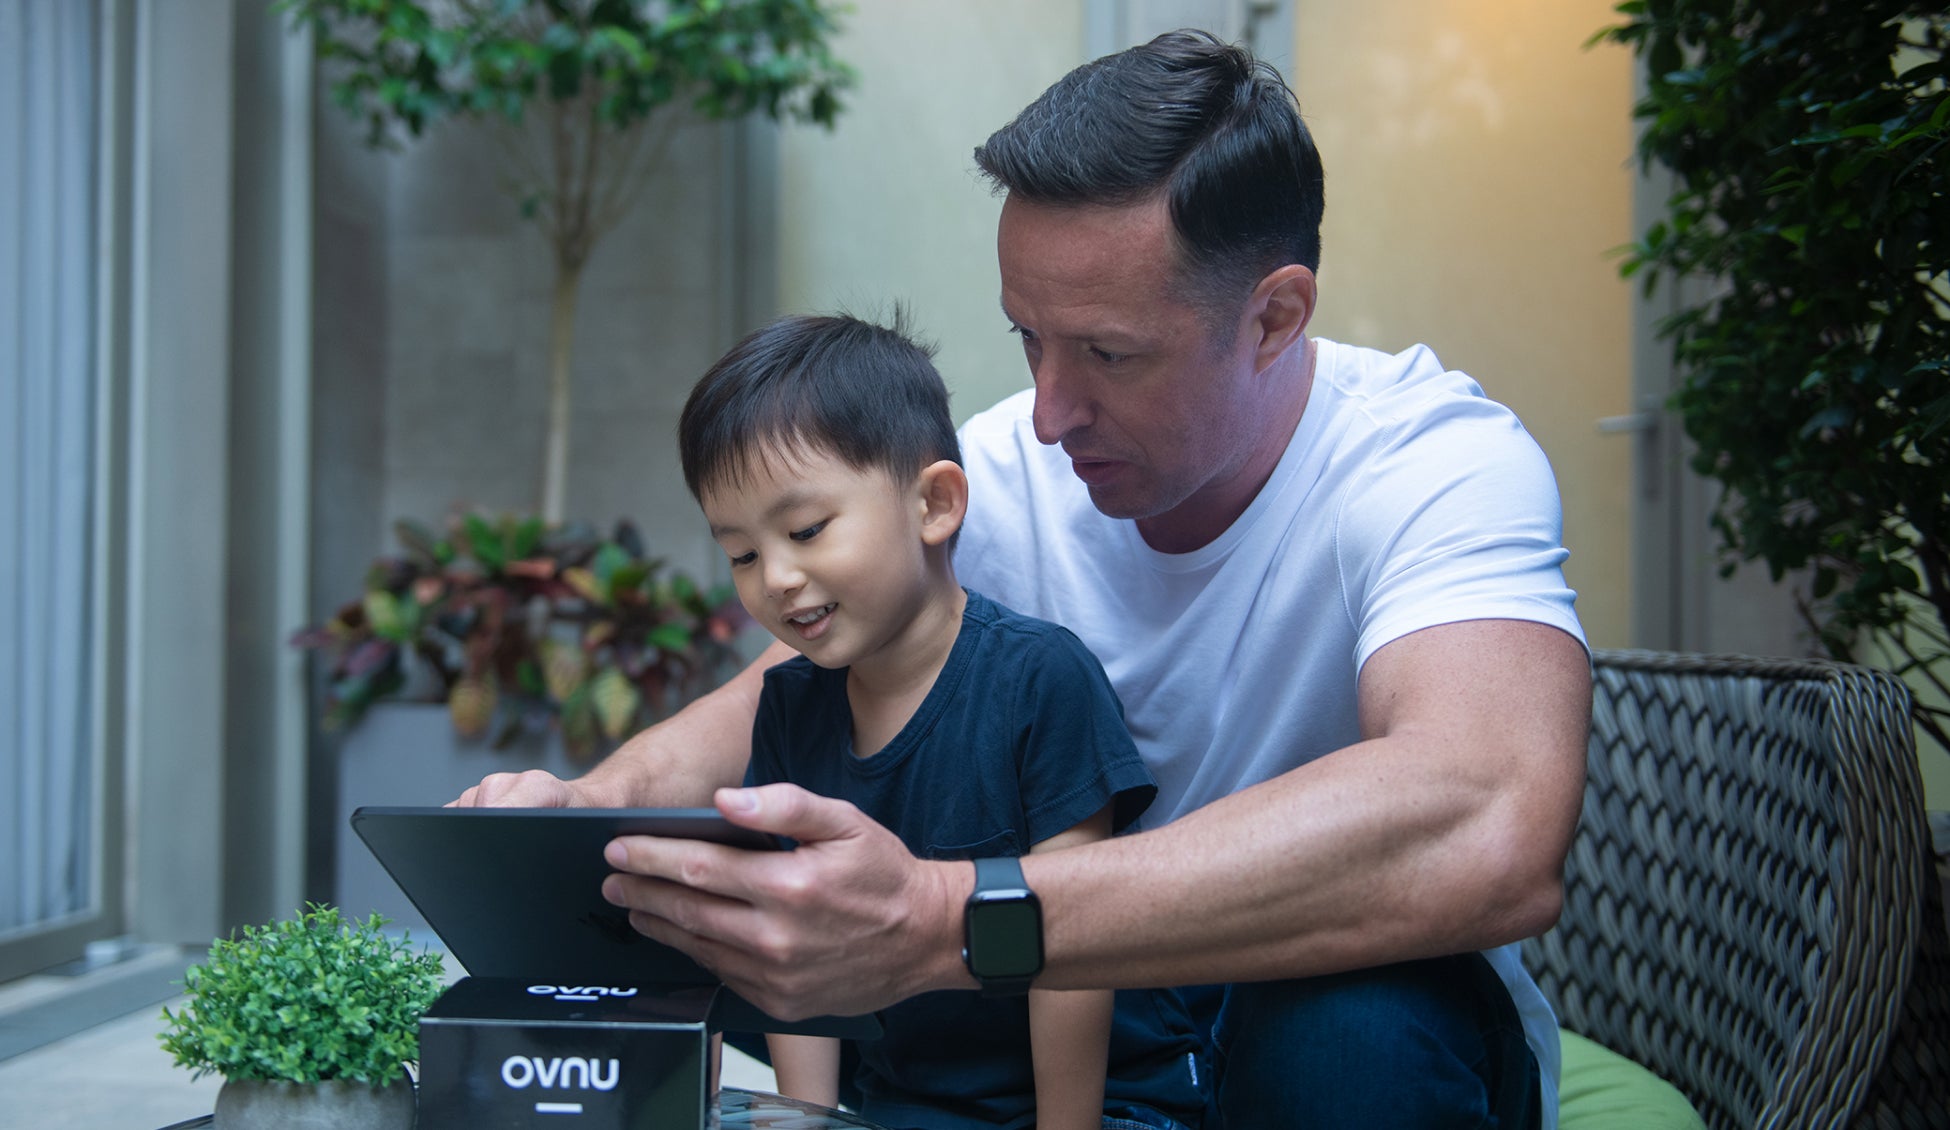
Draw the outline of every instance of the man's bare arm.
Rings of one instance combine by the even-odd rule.
[[[1581,801],[1591,696],[1587,654],[1573,638],[1547,626],[1513,621],[1475,621],[1428,629],[1393,642],[1372,656],[1359,679],[1363,742],[1225,798],[1154,832],[1025,861],[1025,873],[1047,908],[1049,963],[1040,987],[1164,985],[1304,976],[1500,945],[1539,933],[1555,921],[1561,902],[1561,870]]]
[[[1554,921],[1561,901],[1561,870],[1580,804],[1590,701],[1588,656],[1576,640],[1553,628],[1521,622],[1477,621],[1432,628],[1393,642],[1371,658],[1361,677],[1361,718],[1367,740],[1208,806],[1156,831],[1024,858],[1025,875],[1045,905],[1047,958],[1040,988],[1140,987],[1303,976],[1495,946],[1537,933]],[[847,805],[778,785],[720,792],[715,803],[733,821],[794,838],[801,846],[791,853],[750,853],[687,841],[626,837],[611,843],[605,895],[632,910],[637,929],[693,955],[754,1004],[781,1018],[867,1011],[930,989],[975,987],[959,960],[961,908],[973,883],[970,865],[915,860],[894,837]]]
[[[456,807],[675,807],[706,806],[716,788],[741,783],[750,754],[750,734],[765,670],[794,654],[777,641],[735,677],[663,722],[639,732],[582,777],[566,781],[540,770],[490,775],[460,795]]]

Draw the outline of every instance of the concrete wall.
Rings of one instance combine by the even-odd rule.
[[[357,594],[365,561],[396,548],[390,526],[400,517],[435,524],[460,509],[531,513],[538,509],[553,258],[537,226],[523,220],[506,191],[497,146],[484,131],[466,123],[445,123],[400,153],[372,153],[357,130],[326,108],[320,124],[318,404],[319,543],[336,558],[318,569],[315,606],[324,611]],[[661,168],[629,216],[600,242],[582,277],[574,357],[568,514],[607,528],[621,518],[635,520],[655,552],[695,575],[716,567],[678,473],[674,449],[676,417],[692,381],[737,336],[729,296],[736,265],[727,253],[738,205],[728,171],[734,127],[693,123],[682,126]]]
[[[1019,345],[1004,330],[995,253],[995,228],[1000,206],[973,165],[972,150],[1056,79],[1083,60],[1084,4],[1062,0],[1007,0],[978,4],[916,3],[899,0],[856,0],[835,50],[862,72],[847,112],[833,132],[793,127],[780,136],[778,190],[780,311],[884,313],[897,299],[909,309],[915,332],[939,345],[937,363],[950,387],[956,422],[1029,384]]]
[[[457,505],[532,512],[539,508],[553,258],[536,225],[523,221],[505,191],[497,149],[479,129],[458,125],[438,129],[395,161],[389,213],[385,513],[434,521]],[[584,272],[577,317],[568,513],[606,528],[621,517],[636,520],[651,545],[690,572],[706,565],[693,504],[681,484],[674,448],[677,415],[692,382],[735,336],[723,297],[735,198],[724,172],[730,127],[696,124],[679,130],[657,175],[622,225],[602,239]]]
[[[1423,342],[1517,412],[1548,454],[1564,497],[1569,576],[1589,638],[1597,646],[1626,646],[1630,641],[1632,441],[1595,432],[1596,418],[1631,411],[1631,294],[1607,252],[1632,238],[1632,58],[1621,47],[1581,48],[1593,31],[1611,22],[1609,0],[1372,0],[1359,6],[1308,0],[1297,8],[1296,91],[1323,155],[1327,184],[1320,309],[1313,327],[1326,337],[1393,350]]]

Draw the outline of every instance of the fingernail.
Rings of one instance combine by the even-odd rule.
[[[748,813],[756,812],[758,808],[758,802],[756,796],[749,790],[741,789],[725,790],[723,798],[723,807],[730,810]]]
[[[602,885],[602,895],[606,901],[613,905],[621,906],[623,904],[620,880],[615,875],[605,879]]]
[[[620,870],[624,868],[628,861],[628,854],[621,844],[615,841],[611,841],[605,847],[604,852],[605,860],[612,866]]]

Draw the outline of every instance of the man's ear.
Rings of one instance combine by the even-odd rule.
[[[920,508],[922,541],[929,546],[945,545],[960,528],[966,516],[969,493],[968,483],[963,467],[950,460],[939,460],[922,469],[917,481],[916,498]]]
[[[1301,342],[1317,303],[1317,285],[1313,272],[1301,264],[1287,264],[1265,276],[1256,287],[1247,305],[1255,349],[1254,372],[1263,372],[1291,347]]]

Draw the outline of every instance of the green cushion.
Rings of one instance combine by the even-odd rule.
[[[1639,1064],[1573,1032],[1560,1030],[1562,1057],[1559,1102],[1559,1130],[1704,1130],[1704,1121],[1676,1088]]]

